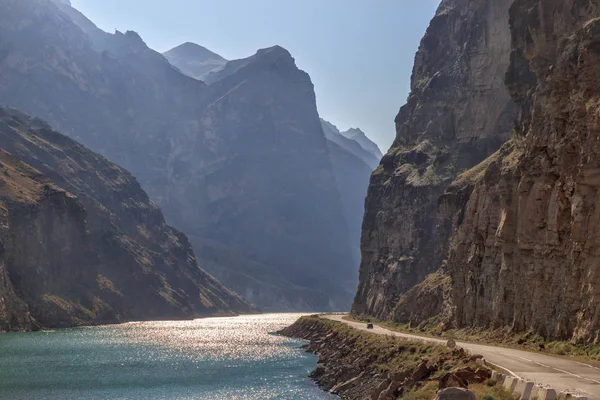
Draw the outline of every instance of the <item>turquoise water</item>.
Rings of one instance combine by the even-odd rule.
[[[19,334],[0,335],[0,399],[21,400],[55,399],[59,400],[128,399],[152,400],[159,399],[234,399],[247,400],[270,399],[331,399],[335,397],[321,391],[306,376],[316,365],[317,359],[299,348],[300,342],[268,334],[294,322],[300,314],[270,314],[268,315],[208,319],[180,322],[153,322]]]

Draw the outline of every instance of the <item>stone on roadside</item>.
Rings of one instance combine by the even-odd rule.
[[[476,400],[474,393],[467,389],[461,388],[447,388],[438,391],[437,395],[436,400]]]
[[[466,382],[454,374],[452,373],[446,373],[439,381],[439,390],[454,387],[467,388],[468,386],[467,382]]]

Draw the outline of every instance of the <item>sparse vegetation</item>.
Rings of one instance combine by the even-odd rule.
[[[508,329],[489,330],[479,329],[443,330],[436,319],[428,320],[414,328],[408,324],[400,324],[387,321],[377,321],[369,317],[369,321],[391,330],[400,332],[416,334],[432,337],[451,338],[468,342],[488,344],[519,349],[529,351],[541,352],[551,355],[574,358],[600,365],[600,344],[579,344],[560,341],[549,341],[538,335],[530,332],[528,333],[516,334]],[[349,316],[345,319],[357,321],[365,321],[366,319],[359,316]]]

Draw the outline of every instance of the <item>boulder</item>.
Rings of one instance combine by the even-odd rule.
[[[437,395],[436,400],[476,400],[474,393],[467,389],[461,388],[457,388],[453,387],[444,389],[438,391]]]
[[[373,400],[378,400],[381,393],[390,385],[391,381],[390,379],[385,379],[387,380],[382,381],[378,386],[371,394],[370,399]]]
[[[459,387],[466,388],[468,387],[468,383],[454,374],[452,373],[447,373],[440,379],[439,384],[439,390],[454,387]]]
[[[392,381],[388,387],[381,393],[378,399],[379,400],[393,400],[397,398],[403,391],[403,389],[402,382],[396,381]]]
[[[480,368],[475,371],[475,375],[483,382],[491,378],[492,378],[492,370]]]
[[[468,367],[463,368],[452,371],[454,375],[455,375],[461,379],[468,383],[480,383],[484,381],[486,379],[481,379],[475,372],[472,368]]]
[[[418,381],[422,380],[428,376],[432,371],[432,369],[428,366],[428,362],[426,361],[422,361],[414,370],[411,377],[414,381]]]

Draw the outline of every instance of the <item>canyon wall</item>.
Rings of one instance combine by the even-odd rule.
[[[510,56],[510,39],[508,11],[511,0],[491,1],[444,0],[441,4],[422,41],[416,56],[411,82],[411,94],[396,119],[396,140],[372,176],[367,199],[362,239],[362,260],[359,286],[353,309],[356,314],[367,314],[390,319],[402,295],[440,267],[448,242],[439,237],[437,215],[438,201],[459,173],[474,166],[496,151],[509,136],[515,115],[515,107],[504,84],[504,77]]]
[[[516,0],[512,6],[510,16],[513,39],[513,50],[506,83],[519,107],[516,136],[498,154],[458,180],[453,191],[471,191],[467,201],[454,217],[455,235],[448,260],[448,270],[453,282],[453,298],[458,326],[478,326],[488,328],[509,327],[516,331],[532,331],[551,339],[571,339],[588,342],[597,341],[600,327],[600,190],[600,87],[600,1]]]

